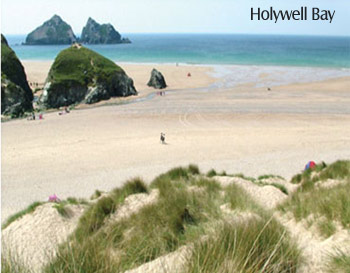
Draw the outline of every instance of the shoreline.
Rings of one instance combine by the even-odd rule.
[[[126,61],[110,60],[119,65],[164,65],[170,66],[178,64],[180,66],[193,66],[214,67],[218,66],[229,67],[271,67],[285,68],[316,69],[342,70],[349,70],[350,72],[350,67],[338,66],[313,66],[307,65],[303,66],[299,65],[294,65],[272,64],[259,64],[253,63],[249,64],[239,63],[203,63],[181,62],[148,62]],[[31,62],[35,63],[48,62],[53,63],[55,59],[20,59],[21,63],[25,62],[29,63]]]
[[[199,64],[177,63],[148,63],[118,62],[112,61],[124,69],[123,67],[140,67],[147,68],[152,66],[167,67],[175,67],[179,68],[182,67],[191,69],[192,68],[203,68],[208,69],[209,74],[208,75],[216,80],[221,79],[230,74],[239,70],[240,73],[245,72],[244,70],[258,70],[256,71],[263,74],[268,73],[282,72],[285,73],[289,71],[308,73],[301,81],[296,78],[280,84],[276,84],[279,86],[287,84],[314,82],[324,81],[324,80],[348,77],[350,77],[350,68],[324,67],[315,67],[293,66],[269,65],[252,65],[220,64]],[[40,60],[21,60],[24,67],[29,67],[33,65],[40,65],[51,66],[54,60],[38,61]],[[322,73],[320,78],[317,74],[313,79],[310,78],[313,73]],[[255,80],[249,79],[245,79],[244,83],[250,83]],[[50,67],[46,67],[46,71],[42,73],[47,74]],[[26,71],[27,77],[31,72]],[[233,85],[228,87],[234,87]]]

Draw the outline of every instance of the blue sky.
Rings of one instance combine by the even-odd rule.
[[[89,16],[101,23],[111,22],[120,33],[237,33],[260,34],[290,34],[313,35],[343,35],[350,36],[350,0],[269,0],[155,0],[29,0],[1,0],[1,32],[5,34],[27,34],[55,14],[59,15],[72,26],[74,32],[79,35]],[[336,11],[332,24],[325,21],[296,21],[275,23],[268,21],[250,21],[250,7],[268,9],[271,5],[275,10],[298,9],[302,6],[307,6],[310,12],[313,7],[317,7]]]

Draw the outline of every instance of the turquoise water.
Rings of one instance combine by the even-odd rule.
[[[249,65],[267,65],[313,67],[323,67],[350,68],[350,37],[300,36],[255,35],[177,34],[124,34],[132,40],[132,44],[108,45],[89,45],[88,47],[117,62],[154,63],[176,63],[199,64],[226,64]],[[5,36],[21,60],[53,60],[60,51],[69,46],[24,46],[20,44],[25,41],[25,35],[20,36]]]

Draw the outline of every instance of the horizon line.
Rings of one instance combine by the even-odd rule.
[[[119,32],[122,36],[125,35],[131,34],[131,35],[135,34],[139,35],[140,34],[167,34],[182,35],[186,34],[191,35],[250,35],[271,36],[303,36],[324,37],[339,37],[350,38],[350,34],[348,35],[341,35],[335,34],[337,35],[327,34],[307,34],[287,33],[289,34],[283,33],[246,33],[224,32],[122,32],[124,33]],[[4,34],[6,33],[0,32],[5,36],[25,36],[29,35],[25,33],[10,33]],[[76,37],[80,37],[82,33],[78,33],[77,32]]]

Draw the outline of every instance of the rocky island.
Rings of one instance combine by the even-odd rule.
[[[87,44],[112,44],[131,43],[131,41],[127,38],[122,38],[118,31],[117,32],[111,24],[99,24],[94,20],[90,17],[87,22],[86,26],[83,28],[81,37],[80,42]]]
[[[9,46],[5,37],[1,35],[1,102],[1,114],[6,115],[13,117],[18,117],[24,114],[25,112],[33,110],[32,103],[33,98],[33,94],[28,84],[25,72],[23,67],[21,63],[17,57],[15,53]]]
[[[40,101],[45,108],[58,108],[62,106],[67,106],[78,103],[85,103],[89,104],[108,99],[112,97],[124,97],[132,95],[138,95],[132,79],[127,76],[123,69],[110,60],[91,50],[84,47],[76,43],[69,48],[64,50],[59,53],[50,69]]]
[[[28,35],[26,39],[25,45],[44,45],[71,44],[77,40],[70,25],[63,21],[58,15],[54,15],[51,19],[47,21],[41,26],[37,28]]]

